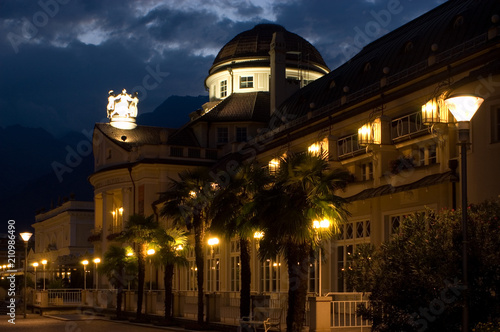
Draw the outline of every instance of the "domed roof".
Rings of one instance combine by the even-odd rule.
[[[259,24],[252,29],[239,34],[230,41],[220,50],[213,63],[213,67],[223,62],[234,59],[261,56],[269,56],[270,46],[274,32],[282,31],[286,46],[287,52],[293,52],[286,55],[288,59],[297,61],[297,52],[301,52],[303,62],[312,62],[321,66],[328,68],[321,55],[316,48],[303,38],[295,34],[288,31],[282,26],[274,24]]]

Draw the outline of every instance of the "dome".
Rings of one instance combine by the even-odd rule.
[[[252,29],[239,34],[230,41],[220,50],[213,63],[212,69],[225,62],[237,59],[259,57],[269,57],[270,45],[274,32],[282,31],[285,41],[288,54],[286,59],[296,62],[299,60],[298,54],[301,53],[301,62],[306,63],[314,64],[321,67],[328,68],[322,57],[315,47],[303,38],[295,34],[288,31],[282,26],[274,24],[259,24]]]

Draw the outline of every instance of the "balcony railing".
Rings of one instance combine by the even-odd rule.
[[[392,120],[391,128],[392,131],[391,135],[393,143],[419,136],[425,134],[429,132],[429,126],[422,123],[422,115],[421,110],[396,119]]]
[[[365,151],[365,149],[358,144],[358,136],[359,135],[356,134],[348,136],[339,139],[337,142],[338,151],[338,155],[339,159],[342,159],[354,156],[355,155],[359,154]]]

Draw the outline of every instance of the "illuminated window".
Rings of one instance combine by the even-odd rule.
[[[224,80],[220,82],[220,94],[221,98],[228,96],[227,95],[227,80]]]
[[[280,288],[279,282],[280,278],[280,272],[281,264],[278,258],[274,259],[275,260],[268,259],[263,262],[262,263],[260,271],[260,282],[261,292],[279,292]]]
[[[240,88],[253,88],[253,76],[243,76],[241,77],[240,78]]]
[[[226,127],[220,127],[222,128],[217,128],[217,143],[227,143],[229,140],[229,135],[228,128]]]

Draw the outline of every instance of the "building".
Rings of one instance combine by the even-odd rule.
[[[223,47],[216,58],[205,83],[209,90],[210,101],[191,115],[191,121],[178,129],[138,126],[133,129],[116,128],[110,124],[96,124],[94,133],[95,173],[89,178],[95,189],[95,229],[102,229],[102,236],[94,243],[96,254],[102,255],[131,213],[154,214],[153,203],[180,171],[199,166],[223,165],[233,167],[249,156],[272,169],[279,166],[278,157],[291,152],[326,151],[331,164],[349,170],[355,180],[342,194],[349,202],[350,220],[342,226],[338,238],[327,243],[319,290],[318,266],[311,264],[309,293],[349,292],[341,275],[348,256],[359,244],[370,243],[378,245],[390,238],[404,215],[429,208],[438,209],[459,206],[459,170],[456,121],[444,105],[444,98],[457,93],[474,93],[485,99],[471,123],[471,143],[468,154],[469,202],[476,202],[500,197],[500,180],[497,171],[500,160],[500,92],[497,87],[500,80],[500,16],[500,5],[497,1],[451,0],[368,45],[346,63],[330,72],[318,52],[308,42],[276,25],[261,25],[240,34]],[[221,243],[213,252],[207,247],[208,264],[214,272],[207,273],[205,288],[208,292],[236,293],[239,289],[239,250],[235,241]],[[286,268],[280,260],[261,262],[256,258],[257,243],[253,242],[252,291],[277,297],[287,290]],[[195,291],[194,257],[190,256],[190,267],[179,271],[174,284],[179,291]],[[161,286],[161,279],[156,268],[150,277]],[[432,123],[428,117],[430,110],[434,116]]]
[[[41,271],[45,270],[45,278],[50,281],[56,279],[64,280],[69,285],[73,287],[80,287],[80,282],[82,278],[83,272],[81,261],[85,255],[91,255],[94,249],[92,245],[88,240],[94,227],[94,203],[81,201],[69,200],[48,211],[38,213],[35,218],[36,222],[32,225],[35,231],[35,239],[34,252],[30,250],[29,259],[30,262],[38,262],[38,272],[37,279],[43,278]],[[47,261],[46,265],[42,264],[43,259]],[[75,280],[75,275],[78,275]]]

